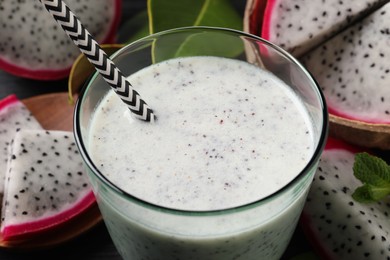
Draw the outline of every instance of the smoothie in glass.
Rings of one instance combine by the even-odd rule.
[[[129,77],[129,81],[136,86],[141,96],[153,105],[157,118],[156,123],[147,123],[134,119],[113,91],[104,98],[94,114],[89,136],[91,158],[108,179],[120,188],[138,198],[160,206],[185,210],[220,210],[250,203],[268,196],[287,184],[303,170],[313,153],[313,132],[310,117],[299,99],[286,84],[271,74],[245,62],[225,58],[211,57],[190,57],[165,61],[146,68]]]
[[[115,92],[107,89],[98,77],[93,78],[76,106],[75,123],[76,140],[87,166],[102,215],[115,245],[123,259],[279,259],[288,245],[297,223],[326,137],[327,123],[326,111],[322,96],[313,80],[295,60],[278,48],[257,38],[235,31],[207,28],[185,28],[161,33],[131,45],[114,59],[130,66],[129,81],[154,111],[157,118],[152,124],[134,118]],[[167,44],[195,36],[205,40],[223,35],[227,39],[233,39],[252,44],[264,64],[250,64],[242,54],[234,58],[210,54],[210,50],[196,50],[196,54],[168,59],[155,63],[145,60],[139,51],[145,46],[158,53],[156,42]],[[225,44],[237,44],[237,41],[226,40]]]

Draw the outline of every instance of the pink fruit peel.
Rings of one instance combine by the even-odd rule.
[[[80,53],[77,47],[73,44],[65,33],[46,10],[44,10],[42,4],[38,1],[8,1],[2,3],[2,13],[11,12],[9,19],[4,19],[2,28],[0,30],[3,41],[0,40],[0,68],[7,72],[16,76],[39,80],[56,80],[64,78],[68,76],[72,65]],[[101,43],[115,43],[116,33],[119,25],[121,13],[122,0],[94,0],[92,4],[85,0],[81,1],[69,0],[68,5],[78,16],[94,37]],[[2,16],[6,17],[6,13]]]

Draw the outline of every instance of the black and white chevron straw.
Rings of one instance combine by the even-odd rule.
[[[152,110],[140,96],[138,92],[134,90],[130,83],[102,49],[74,14],[62,0],[40,0],[47,10],[61,26],[67,34],[79,48],[81,52],[85,54],[88,59],[95,67],[98,72],[102,75],[105,80],[115,91],[119,95],[121,99],[128,107],[133,114],[138,118],[142,120],[152,122],[155,120],[155,116]]]

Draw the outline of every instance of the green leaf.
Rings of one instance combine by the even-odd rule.
[[[146,10],[140,12],[134,16],[130,19],[127,20],[121,27],[119,33],[118,32],[119,37],[118,41],[121,42],[130,43],[141,38],[146,36],[150,34],[149,33],[148,14]]]
[[[352,196],[356,201],[364,203],[379,201],[381,200],[390,194],[390,187],[377,187],[372,185],[366,184],[362,186],[357,188],[352,195]]]
[[[242,18],[236,11],[228,0],[169,0],[148,0],[148,12],[150,33],[154,33],[174,28],[190,26],[204,26],[221,27],[242,30]],[[154,42],[152,57],[153,61],[157,62],[171,58],[177,57],[212,54],[216,56],[220,56],[233,57],[240,54],[243,50],[243,44],[239,43],[237,45],[237,40],[232,37],[220,35],[216,38],[200,33],[196,35],[187,35],[175,36]]]
[[[354,174],[356,178],[363,182],[363,186],[357,188],[352,195],[352,196],[356,201],[364,203],[379,201],[390,194],[390,167],[385,161],[378,157],[371,155],[367,153],[359,153],[355,155],[355,160],[353,168]]]
[[[390,194],[390,186],[381,187],[371,186],[373,185],[368,185],[370,194],[373,200],[378,201],[384,198]]]
[[[205,56],[209,55],[227,57],[235,57],[242,53],[244,49],[243,41],[235,36],[227,34],[200,30],[196,33],[192,32],[187,34],[173,35],[164,39],[161,39],[155,42],[153,48],[153,62],[159,62],[168,59],[177,57],[194,56],[200,55]]]
[[[364,185],[362,186],[357,188],[352,195],[352,198],[357,201],[362,203],[366,203],[375,202],[375,201],[371,196],[368,185]]]
[[[150,33],[154,33],[174,28],[190,26],[210,26],[230,28],[240,30],[242,29],[242,17],[237,12],[228,0],[152,0],[148,0],[148,9]]]
[[[364,183],[370,184],[374,186],[384,187],[390,186],[390,168],[385,161],[378,157],[371,155],[367,153],[359,153],[355,155],[355,162],[353,168],[355,177]]]
[[[238,13],[229,0],[148,0],[147,5],[147,12],[141,12],[123,25],[120,33],[121,37],[120,42],[125,42],[129,43],[134,41],[149,34],[156,33],[162,31],[181,27],[196,26],[201,26],[222,27],[231,29],[242,30],[243,26],[242,15]],[[217,56],[233,57],[239,55],[243,50],[243,44],[237,44],[237,40],[230,37],[221,35],[216,38],[211,37],[205,38],[205,35],[182,35],[180,37],[176,35],[170,38],[153,42],[152,56],[153,62],[157,62],[176,57],[191,56],[200,54],[205,55],[211,54]],[[122,39],[124,35],[127,39]]]

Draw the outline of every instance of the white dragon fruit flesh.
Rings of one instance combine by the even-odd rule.
[[[74,45],[66,34],[38,0],[0,0],[0,68],[15,75],[30,78],[44,80],[52,80],[67,77],[72,64],[80,53],[77,47]],[[121,14],[121,0],[65,0],[70,8],[77,16],[98,42],[103,43],[109,43],[114,41],[116,32]]]
[[[84,173],[82,160],[75,144],[73,134],[64,131],[30,130],[22,130],[17,132],[13,141],[10,157],[7,166],[2,212],[1,233],[3,241],[9,241],[28,238],[33,234],[43,232],[65,223],[68,220],[83,212],[94,204],[95,199],[88,180],[88,176]]]
[[[318,82],[325,95],[328,105],[330,113],[346,118],[372,123],[381,124],[390,124],[390,2],[368,16],[307,54],[302,59],[303,63],[313,75]]]
[[[341,30],[356,20],[387,2],[389,0],[355,0],[351,1],[345,0],[267,0],[261,32],[262,37],[280,46],[296,56],[299,56]]]
[[[353,200],[352,194],[356,188],[362,185],[353,174],[354,154],[361,151],[358,148],[350,146],[343,142],[330,138],[321,157],[302,215],[300,223],[308,237],[321,256],[325,259],[390,259],[390,197],[380,202],[367,204],[362,204]]]
[[[6,170],[9,150],[8,152],[10,142],[18,130],[25,129],[42,129],[41,125],[38,122],[31,113],[19,99],[14,95],[10,95],[0,100],[0,140],[1,144],[0,161],[0,198],[3,193],[4,182],[4,178]]]

